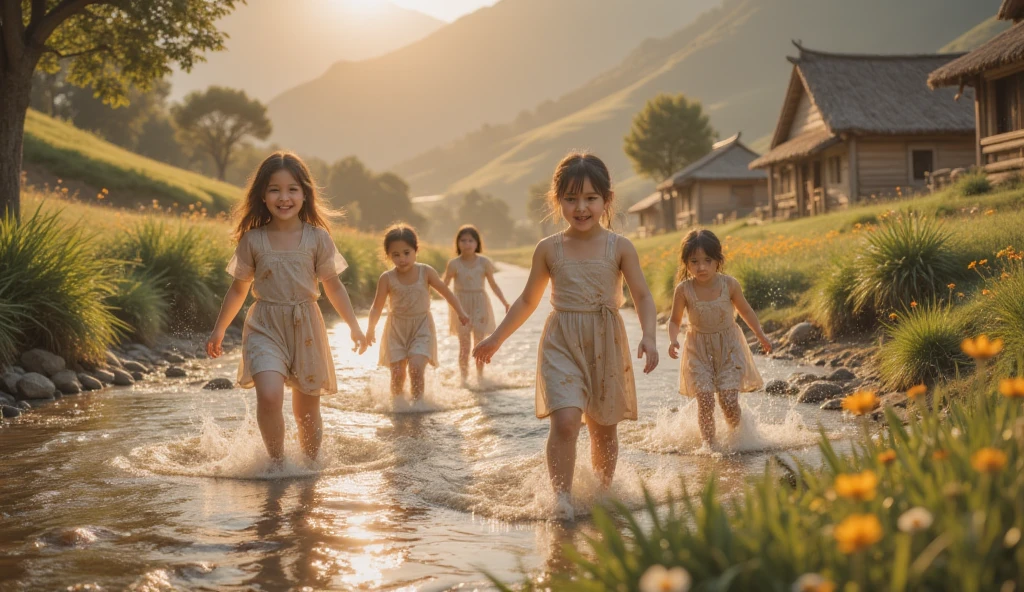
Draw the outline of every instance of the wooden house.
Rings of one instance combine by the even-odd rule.
[[[981,168],[995,181],[1024,172],[1024,65],[1024,0],[1004,0],[997,15],[998,19],[1013,21],[1014,25],[971,52],[933,71],[927,80],[931,88],[953,87],[958,89],[957,99],[971,105],[970,93],[965,91],[966,86],[973,89],[973,107],[976,118],[976,134],[974,140],[974,163]]]
[[[768,207],[768,196],[766,184],[767,175],[762,171],[750,169],[749,164],[759,156],[740,142],[740,133],[713,145],[711,152],[692,163],[657,186],[657,191],[629,208],[628,213],[638,215],[640,235],[645,236],[666,230],[674,230],[698,224],[706,225],[725,220],[748,216],[760,207]]]
[[[963,54],[891,55],[862,55],[829,53],[810,50],[796,43],[800,56],[788,58],[793,67],[781,114],[771,141],[771,150],[750,165],[768,171],[772,216],[783,217],[820,214],[871,197],[895,197],[925,190],[930,173],[938,169],[970,166],[974,160],[974,107],[953,101],[953,89],[931,91],[926,84],[929,73]]]

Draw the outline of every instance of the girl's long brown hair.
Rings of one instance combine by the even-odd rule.
[[[320,192],[307,165],[294,152],[278,151],[268,156],[259,166],[250,178],[245,197],[234,209],[233,216],[239,220],[232,237],[238,242],[243,234],[249,230],[267,225],[273,219],[264,201],[271,176],[281,170],[287,170],[303,189],[304,201],[298,215],[301,221],[330,231],[329,219],[343,216],[343,212],[334,210],[321,203]]]
[[[689,274],[686,264],[691,255],[698,250],[702,251],[709,257],[718,262],[720,272],[725,264],[725,258],[720,240],[714,233],[706,229],[695,229],[688,232],[681,241],[680,258],[676,277],[678,282],[687,279]]]
[[[589,179],[594,190],[603,197],[606,209],[603,218],[607,228],[611,228],[613,216],[613,203],[614,195],[609,170],[603,161],[595,155],[587,152],[573,151],[564,157],[556,167],[547,196],[551,209],[551,217],[555,218],[560,215],[560,207],[559,200],[567,194],[576,194],[581,193],[585,179]]]

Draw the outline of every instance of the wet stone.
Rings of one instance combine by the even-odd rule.
[[[0,375],[0,390],[11,393],[17,392],[17,385],[24,373],[18,373],[11,370],[9,370]]]
[[[856,377],[854,373],[844,368],[841,368],[834,371],[827,376],[826,380],[835,382],[836,381],[844,382],[852,380]]]
[[[128,360],[123,363],[123,368],[131,373],[139,372],[140,373],[144,373],[149,371],[147,367],[140,363],[132,360]]]
[[[46,376],[51,376],[65,369],[66,365],[65,360],[59,356],[41,349],[33,349],[23,353],[20,360],[25,369],[30,373],[37,373]]]
[[[842,396],[843,392],[842,387],[834,383],[822,381],[812,383],[805,387],[799,396],[798,402],[803,403],[820,403],[827,400]]]
[[[787,334],[786,339],[789,344],[802,345],[807,343],[813,339],[815,334],[815,328],[811,323],[803,322],[792,327]]]
[[[768,382],[765,386],[765,393],[772,395],[783,395],[787,394],[789,387],[788,383],[780,379],[776,379]]]
[[[837,398],[826,401],[820,407],[820,409],[825,410],[834,410],[838,411],[842,410],[842,399]]]
[[[131,376],[136,382],[144,380],[144,374],[140,371],[134,371],[136,372],[131,372]]]
[[[114,367],[118,367],[118,368],[122,366],[121,360],[113,353],[108,350],[105,355],[106,363],[110,366]]]
[[[85,373],[79,373],[77,376],[80,384],[85,391],[99,390],[103,388],[103,383],[96,378]]]
[[[63,370],[53,375],[51,379],[54,384],[61,393],[66,394],[77,394],[82,392],[83,388],[78,379],[77,375],[72,370]]]
[[[227,378],[216,378],[207,382],[203,387],[203,389],[210,390],[223,390],[232,389],[234,386],[232,381]]]
[[[14,396],[4,392],[0,392],[0,404],[12,405],[16,404],[17,400]]]
[[[23,376],[17,385],[17,396],[21,399],[51,399],[52,395],[56,388],[52,381],[46,377],[38,373],[30,372]]]
[[[182,368],[175,366],[169,366],[165,371],[165,376],[168,378],[182,378],[187,376],[187,372]]]
[[[185,358],[181,355],[171,352],[169,352],[164,355],[164,359],[168,362],[172,364],[180,364],[185,362]]]
[[[5,404],[0,406],[0,412],[4,418],[15,418],[21,416],[21,409],[15,406]]]
[[[30,410],[34,407],[27,401],[18,401],[18,402],[17,406],[24,411],[25,410]]]
[[[95,378],[99,381],[104,384],[114,384],[116,378],[113,372],[106,370],[102,369],[98,369],[92,373]]]
[[[128,386],[133,385],[135,381],[132,375],[120,369],[114,369],[113,374],[113,384],[120,386]]]

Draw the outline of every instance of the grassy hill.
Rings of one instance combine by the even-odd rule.
[[[463,17],[427,37],[384,56],[358,62],[338,62],[321,77],[287,91],[269,103],[269,114],[275,125],[274,143],[329,160],[354,154],[375,169],[384,168],[488,123],[508,120],[524,109],[572,90],[619,61],[644,38],[662,36],[686,24],[718,0],[637,0],[631,3],[620,0],[504,0]]]
[[[791,68],[785,57],[796,53],[790,41],[798,38],[811,49],[869,53],[902,53],[933,52],[963,32],[963,22],[976,23],[994,14],[1000,1],[919,0],[847,2],[843,0],[727,0],[722,6],[666,38],[645,42],[620,64],[551,104],[538,107],[532,115],[506,125],[490,127],[397,165],[395,170],[409,180],[416,192],[426,194],[477,188],[497,195],[514,204],[523,204],[529,185],[548,178],[557,159],[570,148],[587,148],[606,158],[626,203],[648,192],[652,184],[634,177],[621,145],[633,117],[648,99],[661,92],[682,92],[703,102],[722,137],[738,131],[754,146],[774,128]],[[931,15],[924,27],[921,14]]]
[[[30,109],[27,117],[24,144],[24,165],[30,184],[54,186],[59,178],[63,186],[79,193],[80,197],[91,199],[103,189],[109,190],[106,200],[117,205],[131,207],[138,205],[149,206],[155,200],[164,207],[176,205],[186,210],[190,204],[198,204],[213,213],[227,211],[241,195],[242,190],[238,187],[144,157],[109,143],[94,135]]]
[[[940,52],[968,52],[978,47],[987,41],[1010,27],[1011,22],[998,20],[994,15],[987,19],[955,39],[941,48]]]

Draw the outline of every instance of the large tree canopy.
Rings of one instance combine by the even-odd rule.
[[[715,133],[699,102],[691,102],[683,95],[660,94],[647,102],[645,106],[634,118],[631,130],[625,139],[624,150],[633,163],[635,171],[657,182],[664,180],[710,151]]]
[[[217,167],[219,179],[224,180],[227,168],[231,162],[234,151],[247,136],[265,140],[272,132],[272,125],[266,114],[266,106],[256,99],[250,99],[244,91],[216,86],[212,86],[205,91],[195,91],[186,96],[182,104],[173,108],[172,113],[176,123],[190,144],[209,155]]]
[[[202,52],[223,49],[224,36],[214,25],[244,0],[0,0],[0,213],[7,209],[18,215],[22,145],[25,118],[30,100],[33,72],[38,68],[50,73],[66,67],[66,79],[74,85],[92,87],[97,96],[112,104],[125,104],[132,87],[147,91],[154,81],[170,73],[172,63],[188,71],[201,57]]]

